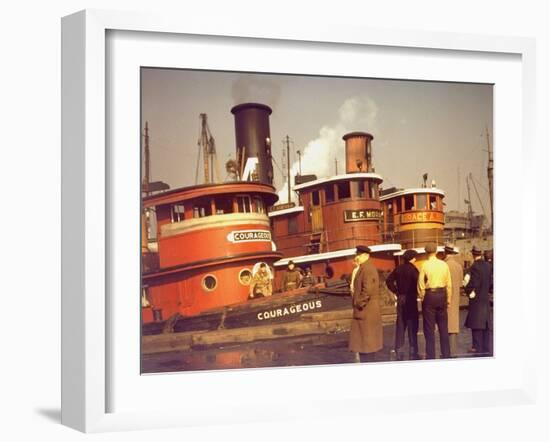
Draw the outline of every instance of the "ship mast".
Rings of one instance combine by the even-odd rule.
[[[484,208],[484,206],[478,191],[477,187],[473,178],[472,174],[470,173],[469,177],[474,187],[475,192],[481,207],[483,213],[486,218],[485,206]],[[480,226],[480,237],[482,233],[482,226]]]
[[[286,172],[287,183],[288,183],[287,189],[287,193],[288,203],[292,202],[291,201],[291,180],[290,165],[291,167],[290,160],[291,162],[290,155],[290,146],[293,142],[288,135],[283,139],[284,148],[283,146],[283,168],[286,164],[286,169],[283,174],[283,176]]]
[[[493,154],[490,142],[488,126],[486,126],[487,149],[488,155],[488,166],[487,170],[489,190],[490,206],[490,231],[493,232]]]
[[[467,187],[468,199],[464,201],[468,206],[468,215],[469,225],[470,231],[472,231],[473,219],[473,211],[471,201],[471,197],[469,181],[469,178],[470,177],[466,176],[466,181]]]
[[[144,176],[142,182],[142,195],[146,196],[150,195],[150,157],[149,136],[148,123],[147,120],[145,124],[144,135]],[[141,217],[141,249],[142,253],[148,253],[149,251],[148,245],[149,239],[149,233],[148,212],[142,204]]]
[[[142,185],[143,183],[143,191],[145,195],[149,195],[150,173],[150,159],[149,136],[148,124],[147,120],[145,124],[144,137],[144,166],[145,170]]]

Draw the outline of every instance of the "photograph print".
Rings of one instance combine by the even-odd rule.
[[[175,69],[141,67],[141,242],[141,373],[145,373],[415,361],[437,359],[493,357],[493,84],[486,84]]]

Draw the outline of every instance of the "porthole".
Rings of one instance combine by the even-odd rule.
[[[217,282],[218,284],[216,277],[213,275],[207,275],[203,278],[202,282],[202,286],[204,290],[209,291],[214,291],[217,286]]]
[[[240,271],[238,276],[239,280],[239,281],[242,285],[249,286],[251,282],[252,278],[252,272],[248,269],[245,268]]]

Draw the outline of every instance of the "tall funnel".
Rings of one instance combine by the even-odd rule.
[[[374,138],[371,134],[364,132],[352,132],[343,136],[343,140],[345,141],[346,157],[346,173],[369,172],[373,171],[372,157],[371,142]]]
[[[271,142],[269,120],[269,116],[272,112],[272,109],[266,105],[257,103],[244,103],[233,107],[231,110],[235,119],[235,128],[237,160],[241,166],[241,174],[246,170],[247,162],[250,167],[249,159],[257,159],[257,164],[254,170],[254,178],[261,182],[272,185],[273,181],[273,170],[271,150]],[[248,177],[242,177],[242,179],[248,179]]]

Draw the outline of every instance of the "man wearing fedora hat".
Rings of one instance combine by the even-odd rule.
[[[455,257],[458,252],[455,248],[453,244],[447,243],[444,248],[445,260],[450,270],[452,287],[452,294],[450,303],[447,309],[448,319],[448,329],[451,354],[453,356],[457,354],[457,337],[460,330],[459,319],[460,295],[460,290],[464,277],[463,266],[457,261]]]
[[[417,338],[419,321],[418,317],[417,294],[417,284],[419,272],[414,264],[417,254],[416,250],[406,250],[403,255],[403,263],[398,266],[390,273],[386,279],[386,284],[389,290],[397,296],[397,303],[396,307],[397,315],[395,331],[395,354],[397,360],[403,360],[403,355],[400,350],[404,343],[405,335],[405,331],[408,331],[409,354],[409,359],[419,359],[418,350],[418,342]]]
[[[349,341],[349,350],[359,354],[359,360],[362,362],[369,362],[374,361],[376,352],[382,349],[383,345],[383,339],[382,320],[380,304],[379,280],[378,272],[374,266],[369,260],[370,254],[370,249],[366,246],[361,245],[356,247],[356,260],[358,264],[358,269],[353,280],[352,300],[353,306],[353,313]]]
[[[452,285],[449,267],[445,262],[437,258],[437,245],[434,243],[429,243],[424,248],[429,257],[424,263],[420,271],[418,282],[418,295],[422,302],[423,326],[424,335],[426,343],[426,359],[435,359],[435,326],[437,322],[440,339],[441,358],[450,358],[450,348],[448,330],[448,325],[447,308],[451,301],[452,295]]]
[[[469,296],[468,314],[464,325],[472,330],[472,347],[469,352],[479,355],[489,355],[491,346],[490,326],[490,305],[489,292],[491,284],[491,271],[490,264],[482,259],[482,251],[475,245],[471,251],[474,261],[468,272],[469,279],[465,287],[465,291]]]

